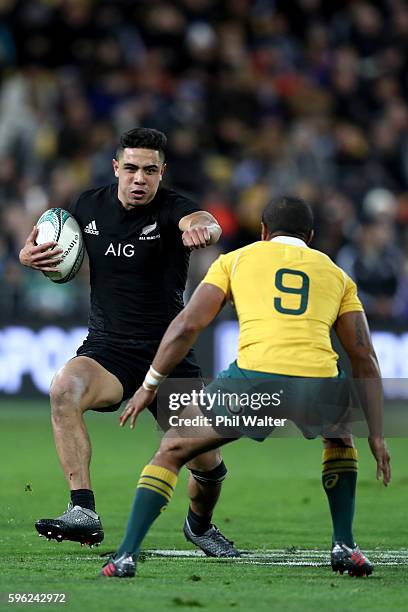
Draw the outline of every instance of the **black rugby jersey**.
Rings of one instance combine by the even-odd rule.
[[[141,205],[129,211],[124,208],[117,196],[117,183],[85,191],[71,207],[70,211],[81,227],[90,263],[91,302],[89,320],[90,332],[99,332],[104,336],[139,337],[161,338],[169,323],[184,306],[183,297],[188,271],[189,252],[182,243],[182,234],[177,225],[181,218],[199,210],[194,202],[170,189],[160,188],[152,201],[146,205]]]

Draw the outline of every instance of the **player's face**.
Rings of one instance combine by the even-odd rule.
[[[140,205],[146,205],[153,199],[157,191],[165,169],[165,164],[161,161],[159,151],[140,148],[125,148],[118,160],[113,159],[113,166],[115,175],[118,179],[118,197],[125,208],[129,210]]]

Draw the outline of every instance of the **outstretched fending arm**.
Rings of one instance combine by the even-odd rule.
[[[196,290],[187,305],[172,322],[169,326],[161,342],[158,350],[152,364],[154,369],[164,375],[168,375],[187,354],[194,344],[201,331],[208,326],[217,315],[223,306],[225,301],[225,294],[221,289],[211,284],[203,283]]]
[[[187,305],[170,324],[161,342],[151,366],[158,380],[167,376],[187,354],[195,342],[200,332],[211,323],[225,303],[225,294],[221,289],[208,283],[202,283],[196,290]],[[136,392],[134,396],[130,399],[120,419],[122,427],[130,417],[132,429],[133,428],[138,414],[154,400],[158,386],[150,385],[145,383]]]

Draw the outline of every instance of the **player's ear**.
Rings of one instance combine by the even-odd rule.
[[[160,180],[162,180],[162,179],[167,167],[167,164],[165,163],[164,162],[161,169]]]
[[[314,237],[314,231],[313,228],[310,232],[309,236],[306,242],[308,244],[306,245],[310,245]]]
[[[270,239],[270,235],[267,227],[262,221],[261,223],[261,240],[263,241],[267,241]]]
[[[115,177],[118,178],[119,176],[119,164],[118,160],[114,158],[113,160],[112,158],[112,164],[114,172]]]

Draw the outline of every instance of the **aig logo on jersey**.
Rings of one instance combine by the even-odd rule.
[[[104,254],[105,256],[112,255],[116,257],[120,257],[122,255],[129,258],[135,255],[135,248],[133,244],[129,243],[122,245],[122,243],[118,243],[116,248],[112,241]]]
[[[157,222],[154,222],[153,224],[143,227],[139,236],[139,240],[153,240],[159,238],[160,238],[160,233],[153,234],[153,233],[157,228]]]
[[[119,243],[115,246],[111,241],[104,255],[106,256],[111,255],[118,257],[122,256],[129,258],[135,255],[135,245],[130,243],[125,244]],[[160,238],[160,233],[154,233],[157,228],[157,222],[153,223],[153,224],[143,227],[138,238],[142,241],[153,240]]]

